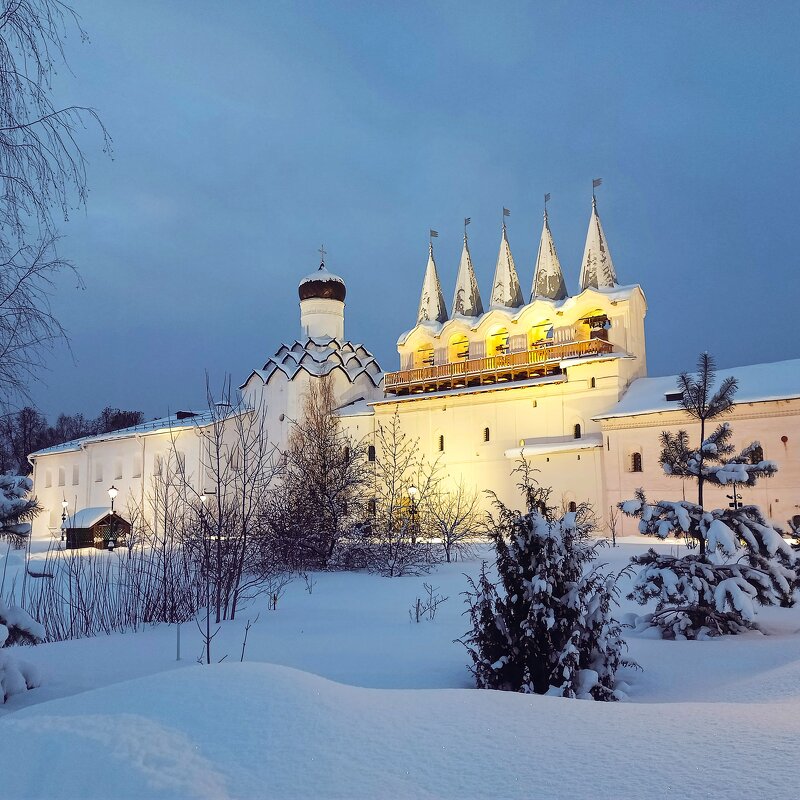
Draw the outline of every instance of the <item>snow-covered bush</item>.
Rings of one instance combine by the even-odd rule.
[[[0,599],[0,702],[5,702],[11,695],[16,694],[39,685],[38,675],[32,666],[11,656],[8,650],[2,649],[14,644],[34,644],[44,640],[45,633],[43,627],[21,608],[13,606],[9,607]]]
[[[589,540],[594,527],[590,509],[585,505],[558,518],[547,505],[548,491],[533,486],[527,468],[523,466],[523,488],[528,506],[527,514],[512,510],[495,499],[497,512],[488,530],[496,552],[497,585],[491,581],[484,566],[477,584],[471,581],[472,591],[466,593],[472,629],[462,639],[472,659],[471,669],[478,687],[611,701],[624,696],[615,683],[615,675],[620,665],[636,666],[623,658],[625,644],[621,636],[621,625],[612,616],[616,579],[594,565],[600,544]]]
[[[658,628],[665,638],[693,638],[738,633],[754,627],[755,608],[759,605],[789,605],[798,579],[798,559],[779,531],[767,521],[757,506],[743,505],[735,508],[706,510],[702,496],[705,483],[719,486],[754,485],[758,477],[774,475],[778,467],[772,462],[764,460],[760,446],[756,441],[734,455],[730,426],[725,422],[706,436],[706,422],[730,410],[737,382],[729,378],[714,392],[714,363],[706,353],[700,358],[697,378],[684,374],[679,378],[683,409],[700,422],[701,444],[693,449],[686,431],[662,434],[661,464],[666,474],[697,481],[698,501],[660,501],[649,503],[641,488],[634,499],[619,504],[625,514],[639,518],[639,532],[664,539],[671,536],[683,539],[699,552],[680,556],[659,554],[653,548],[631,560],[640,567],[630,598],[642,604],[655,599],[656,610],[640,619],[641,626]]]

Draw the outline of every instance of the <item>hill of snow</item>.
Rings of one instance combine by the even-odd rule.
[[[465,648],[452,640],[463,634],[467,623],[459,594],[481,566],[478,561],[441,566],[428,578],[386,578],[356,573],[319,573],[310,595],[298,580],[271,613],[258,600],[236,622],[224,624],[214,643],[215,658],[227,661],[210,667],[194,663],[203,646],[194,623],[182,626],[182,661],[175,661],[175,626],[159,626],[137,633],[50,644],[17,651],[39,668],[44,684],[0,707],[0,739],[3,743],[2,798],[225,798],[229,797],[402,798],[740,798],[760,796],[778,799],[800,797],[796,747],[800,734],[800,609],[767,609],[760,616],[768,636],[756,633],[701,642],[668,642],[628,635],[631,654],[645,670],[626,674],[631,702],[605,704],[470,689]],[[427,579],[449,598],[433,622],[410,624],[407,612]],[[602,553],[615,570],[651,543],[641,540]],[[239,664],[244,624],[261,609],[259,620],[250,631],[244,663]],[[626,601],[620,612],[641,610]]]
[[[93,798],[359,797],[424,798],[463,798],[485,796],[512,798],[618,798],[797,797],[798,771],[795,757],[800,703],[743,703],[604,704],[476,690],[372,690],[343,685],[285,667],[262,664],[223,664],[152,676],[32,707],[4,719],[5,761],[4,797]]]

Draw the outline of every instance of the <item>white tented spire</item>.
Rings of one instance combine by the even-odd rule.
[[[453,317],[457,314],[469,317],[476,317],[483,314],[483,306],[468,246],[468,240],[465,234],[451,311]]]
[[[547,298],[553,300],[561,300],[567,297],[566,286],[555,246],[549,226],[547,211],[545,209],[543,227],[540,241],[531,293],[531,302],[537,297]]]
[[[596,200],[593,196],[592,209],[583,257],[580,278],[580,289],[583,290],[590,287],[599,288],[611,288],[617,285],[617,280],[611,256],[597,211]]]
[[[417,323],[430,322],[445,322],[448,318],[433,254],[433,247],[431,242],[429,248],[429,254],[418,312]]]
[[[514,308],[522,306],[524,302],[513,258],[507,238],[505,224],[503,224],[500,248],[493,282],[490,305]]]

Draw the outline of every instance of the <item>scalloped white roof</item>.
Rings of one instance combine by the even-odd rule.
[[[302,370],[310,375],[320,377],[339,369],[353,384],[361,375],[366,376],[375,387],[379,386],[383,377],[381,369],[375,357],[361,344],[347,341],[341,342],[334,338],[309,338],[303,341],[297,340],[290,345],[282,344],[276,352],[264,365],[262,369],[252,371],[266,384],[277,371],[283,373],[289,380],[293,380]]]
[[[541,297],[535,297],[532,302],[519,308],[495,307],[480,316],[467,319],[453,317],[449,320],[443,323],[428,322],[419,324],[413,328],[402,333],[397,340],[397,345],[402,345],[417,328],[423,327],[429,334],[435,337],[441,336],[448,326],[454,326],[458,331],[458,326],[464,323],[468,324],[471,330],[476,330],[488,314],[498,315],[510,322],[516,320],[531,306],[540,304],[542,313],[551,313],[557,310],[569,309],[571,305],[583,301],[583,292],[577,295],[568,296],[560,300],[553,300]],[[584,291],[596,293],[609,301],[618,301],[629,300],[635,291],[642,292],[641,288],[637,283],[626,286],[615,286],[611,288],[599,288],[591,287]]]

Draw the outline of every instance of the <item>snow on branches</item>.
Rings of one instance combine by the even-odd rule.
[[[635,666],[623,658],[624,643],[620,625],[610,613],[616,597],[615,578],[594,566],[598,544],[588,541],[594,526],[589,508],[584,506],[559,518],[546,505],[548,490],[537,490],[523,485],[529,507],[527,513],[511,510],[496,500],[497,514],[489,531],[496,553],[497,585],[489,579],[484,565],[479,580],[466,595],[472,627],[462,640],[473,662],[471,669],[478,687],[601,700],[616,700],[624,696],[621,686],[616,686],[615,675],[620,665]]]
[[[0,475],[0,538],[10,538],[14,543],[24,541],[30,534],[31,526],[29,522],[39,511],[39,507],[35,499],[30,499],[28,495],[33,487],[32,479],[24,476]]]
[[[38,623],[24,610],[15,606],[9,607],[0,599],[0,703],[5,702],[11,695],[19,693],[39,685],[38,674],[33,666],[10,656],[8,652],[1,649],[14,644],[35,644],[44,640],[45,636],[44,628]]]
[[[778,530],[766,520],[758,506],[735,504],[735,508],[706,510],[702,491],[706,483],[718,486],[755,485],[757,478],[773,476],[778,469],[773,462],[764,460],[761,445],[755,441],[736,454],[731,441],[731,425],[722,423],[708,436],[704,435],[706,422],[730,409],[737,382],[729,378],[712,394],[714,382],[713,360],[705,353],[698,362],[698,377],[680,376],[684,410],[700,422],[701,443],[693,449],[686,431],[662,433],[660,462],[667,475],[697,481],[698,501],[648,501],[641,488],[634,498],[618,505],[626,515],[639,518],[639,532],[662,539],[672,536],[684,539],[689,547],[699,551],[681,556],[658,554],[653,548],[631,560],[641,568],[629,597],[642,604],[655,599],[656,610],[640,619],[641,626],[658,628],[665,638],[704,638],[708,636],[738,633],[754,627],[757,605],[789,605],[800,576],[797,556]]]

